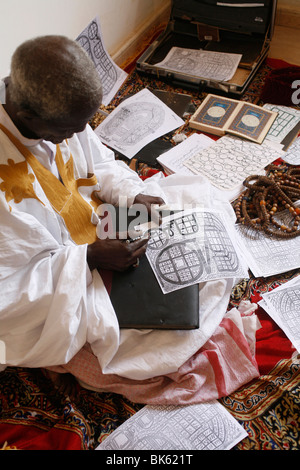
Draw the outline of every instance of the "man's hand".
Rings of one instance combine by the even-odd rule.
[[[151,206],[156,205],[161,206],[159,205],[164,205],[165,203],[163,199],[159,197],[151,196],[142,194],[138,194],[135,198],[133,204],[140,204],[144,205],[147,209],[148,213],[151,214]]]
[[[165,202],[162,198],[158,197],[141,194],[138,194],[135,198],[133,205],[137,204],[142,205],[146,208],[147,211],[149,216],[149,220],[150,220],[155,223],[155,224],[160,225],[161,221],[161,216],[159,212],[159,210],[157,206],[160,206],[165,204]]]
[[[119,271],[123,271],[135,264],[136,264],[138,259],[145,254],[148,238],[144,238],[128,243],[124,240],[118,239],[100,239],[87,247],[87,261],[91,271],[96,268]]]
[[[123,271],[136,264],[138,259],[145,254],[148,238],[144,238],[128,243],[125,240],[104,238],[106,239],[100,239],[87,247],[87,260],[90,270],[97,269],[103,269],[119,271]],[[138,194],[135,199],[133,204],[139,204],[144,206],[149,214],[150,215],[154,205],[159,206],[165,204],[163,199],[159,197],[150,196],[142,194]]]

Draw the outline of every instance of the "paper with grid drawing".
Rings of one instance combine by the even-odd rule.
[[[199,209],[195,211],[191,210],[179,213],[167,218],[159,227],[150,229],[150,238],[147,246],[146,255],[163,293],[167,293],[184,287],[206,281],[217,279],[247,277],[247,269],[241,257],[236,248],[234,228],[229,225],[221,213],[216,211],[208,211]]]
[[[131,158],[145,146],[154,140],[183,125],[184,121],[174,112],[158,98],[146,88],[121,102],[105,119],[95,130],[95,132],[103,143],[124,155],[128,158]]]
[[[232,190],[240,186],[246,177],[253,174],[257,174],[269,164],[281,156],[284,152],[276,147],[273,147],[271,142],[259,144],[235,137],[226,135],[205,150],[201,151],[188,160],[185,160],[183,164],[189,168],[195,174],[201,174],[207,177],[214,186],[224,190]]]
[[[127,77],[129,75],[115,64],[108,53],[105,47],[102,35],[99,19],[97,16],[79,35],[76,40],[85,50],[92,60],[101,79],[103,92],[103,97],[102,102],[105,106],[109,104]]]
[[[283,160],[291,165],[299,165],[300,163],[300,137],[298,137],[293,143],[287,151],[282,157]]]
[[[240,251],[243,255],[247,264],[255,277],[267,277],[280,274],[300,267],[299,237],[287,239],[278,238],[269,236],[263,232],[255,230],[248,226],[237,224],[235,227],[237,235],[237,240],[240,246]],[[283,216],[283,225],[291,216],[287,210]]]
[[[300,276],[297,277],[267,293],[262,295],[263,300],[259,302],[259,305],[264,308],[271,317],[285,333],[299,353],[300,351],[300,317],[299,313],[300,307]]]
[[[157,156],[157,161],[162,165],[167,173],[179,173],[189,175],[193,175],[193,172],[183,164],[184,161],[190,159],[194,155],[213,144],[214,144],[214,140],[207,136],[203,134],[194,133],[182,142],[178,144],[158,157]]]
[[[249,435],[232,415],[216,400],[198,405],[182,406],[146,406],[126,421],[112,433],[95,450],[151,450],[228,450]]]
[[[212,79],[216,81],[227,81],[231,79],[236,71],[239,63],[242,57],[240,54],[226,53],[191,49],[176,47],[172,47],[168,54],[163,61],[159,62],[154,66],[166,69],[203,78]]]
[[[290,107],[270,104],[264,104],[263,108],[277,113],[277,117],[273,123],[267,134],[266,139],[281,143],[286,136],[295,128],[300,121],[300,111]]]

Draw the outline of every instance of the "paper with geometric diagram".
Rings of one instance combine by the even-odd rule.
[[[199,153],[190,159],[185,161],[184,165],[188,167],[194,174],[201,174],[205,176],[210,180],[212,184],[221,189],[227,190],[231,190],[241,185],[245,178],[262,170],[269,164],[281,156],[284,152],[276,148],[270,147],[271,143],[265,143],[259,144],[232,136],[227,135],[222,137],[214,144]]]
[[[139,92],[120,103],[105,119],[95,130],[101,141],[127,157],[131,158],[146,145],[157,138],[170,132],[184,124],[184,121],[149,90],[145,88]]]
[[[193,156],[198,154],[202,150],[214,144],[214,140],[207,136],[203,134],[194,133],[183,141],[161,155],[157,157],[157,161],[163,166],[165,171],[170,174],[177,173],[189,175],[193,175],[193,172],[182,163],[187,160],[188,160]]]
[[[298,237],[287,239],[278,238],[269,236],[263,232],[255,230],[248,226],[236,223],[235,228],[237,235],[237,240],[240,246],[240,251],[243,255],[247,264],[255,277],[267,277],[280,274],[300,267],[300,260],[299,239]],[[287,217],[291,213],[286,213]]]
[[[292,144],[285,154],[282,157],[283,160],[291,165],[299,165],[300,163],[300,137],[298,137]]]
[[[106,107],[113,98],[122,84],[129,75],[115,64],[109,55],[104,45],[99,19],[96,17],[84,30],[77,38],[76,40],[86,51],[93,61],[101,79],[103,92],[103,97],[102,102]]]
[[[270,316],[285,333],[299,353],[300,351],[300,317],[299,313],[300,305],[300,276],[298,276],[291,280],[267,293],[262,295],[263,300],[259,302],[259,305],[265,309]]]
[[[237,250],[236,246],[234,229],[229,226],[222,213],[198,209],[197,211],[191,210],[177,213],[172,216],[165,218],[160,226],[149,231],[150,237],[147,247],[146,255],[159,284],[164,294],[201,282],[218,279],[248,277],[247,268]]]
[[[176,47],[172,47],[170,51],[163,61],[155,64],[156,67],[158,67],[198,77],[215,80],[216,81],[227,81],[231,79],[235,73],[242,56],[239,54],[225,53],[191,49]]]
[[[262,108],[278,113],[277,117],[268,132],[266,139],[274,141],[280,143],[284,140],[287,135],[299,124],[300,120],[300,111],[290,107],[270,104],[265,104]]]
[[[145,406],[126,421],[105,439],[96,449],[109,451],[128,450],[138,450],[142,451],[149,450],[180,450],[184,451],[191,450],[229,450],[248,435],[244,429],[238,422],[217,400],[197,405],[181,406]],[[187,461],[176,461],[176,455],[172,455],[174,460],[168,460],[169,464],[190,463]],[[147,453],[142,459],[147,459]]]

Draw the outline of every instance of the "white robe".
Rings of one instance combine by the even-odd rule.
[[[88,342],[99,362],[103,373],[115,374],[133,379],[144,379],[174,372],[202,346],[214,332],[225,314],[233,280],[221,280],[200,284],[201,326],[197,331],[119,330],[117,319],[101,277],[95,269],[91,274],[86,261],[86,244],[78,245],[72,240],[63,220],[50,204],[36,177],[29,179],[29,194],[9,199],[9,181],[2,170],[24,162],[24,158],[4,133],[0,131],[0,339],[5,344],[6,366],[43,367],[65,364]],[[98,191],[101,199],[112,204],[118,204],[120,197],[126,196],[129,206],[139,192],[160,196],[170,205],[179,204],[203,203],[204,207],[222,209],[234,223],[234,214],[229,203],[219,198],[205,178],[194,176],[189,177],[174,175],[164,178],[161,173],[144,182],[122,162],[115,161],[113,153],[103,145],[88,125],[86,130],[60,145],[64,160],[68,160],[71,150],[75,163],[75,174],[77,178],[86,178],[88,173],[94,173],[99,181],[94,187],[82,188],[82,196],[88,200],[92,189]],[[55,146],[48,142],[25,139],[14,126],[0,105],[0,123],[22,142],[39,161],[54,174],[58,175],[54,158]],[[92,217],[94,225],[101,223],[94,212]],[[28,173],[34,174],[29,164]]]

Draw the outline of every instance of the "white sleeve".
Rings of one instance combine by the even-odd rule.
[[[3,195],[0,192],[0,218],[1,222],[0,241],[0,340],[6,344],[6,365],[30,367],[44,367],[66,363],[80,350],[90,336],[92,340],[96,337],[108,338],[108,344],[103,340],[104,354],[110,360],[118,346],[119,336],[118,325],[105,288],[101,283],[95,294],[93,284],[87,285],[88,268],[86,260],[86,245],[77,245],[64,246],[59,244],[45,227],[33,216],[15,209],[9,210]],[[96,294],[97,300],[93,300]]]
[[[85,131],[78,136],[85,153],[87,160],[91,159],[93,161],[94,171],[98,179],[101,188],[100,197],[103,201],[115,205],[119,205],[120,198],[127,198],[128,206],[132,204],[137,194],[141,193],[153,196],[161,196],[162,192],[159,188],[153,192],[153,188],[151,188],[151,195],[148,191],[148,187],[139,177],[136,172],[132,170],[123,162],[115,159],[114,152],[104,145],[99,138],[91,128],[87,126]]]
[[[119,200],[121,196],[126,196],[128,200],[128,205],[132,204],[136,196],[146,188],[143,182],[134,171],[133,171],[123,162],[115,160],[114,152],[102,144],[99,138],[91,128],[87,125],[86,131],[78,135],[87,160],[92,159],[94,168],[94,172],[97,177],[101,189],[100,194],[100,198],[106,202],[115,205],[119,205]]]

